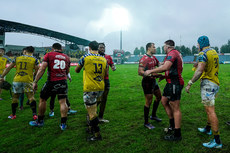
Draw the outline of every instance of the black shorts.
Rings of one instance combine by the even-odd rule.
[[[142,80],[142,87],[145,95],[146,94],[153,94],[155,90],[158,90],[159,88],[158,83],[157,85],[156,79],[155,79],[148,77],[144,77]]]
[[[105,79],[104,81],[105,85],[105,89],[103,90],[110,90],[110,83],[109,79]]]
[[[181,92],[183,88],[183,85],[168,83],[167,83],[165,87],[163,92],[163,96],[167,97],[169,100],[170,101],[180,100],[181,98]]]
[[[48,81],[44,84],[42,89],[41,90],[40,94],[40,98],[47,100],[50,96],[55,94],[59,95],[57,94],[67,95],[68,88],[67,81],[65,80],[62,80],[58,81]]]

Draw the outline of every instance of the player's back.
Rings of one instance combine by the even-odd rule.
[[[36,67],[34,66],[39,64],[38,58],[37,60],[34,56],[25,55],[21,55],[23,56],[16,57],[13,62],[15,63],[16,67],[16,74],[14,78],[14,82],[33,82],[33,73],[35,68]]]
[[[67,79],[67,75],[69,71],[70,64],[70,60],[68,56],[65,54],[61,52],[57,51],[52,51],[54,52],[47,53],[44,57],[44,61],[48,63],[48,79],[49,81],[53,81],[66,80]]]
[[[7,58],[3,56],[1,56],[0,59],[0,74],[2,74],[6,66],[7,62]]]
[[[98,54],[88,54],[81,58],[81,61],[83,61],[84,68],[83,77],[84,89],[83,87],[84,92],[97,91],[103,91],[104,89],[104,79],[106,71],[106,67],[107,63],[106,59],[102,56]]]
[[[214,49],[210,48],[207,49],[199,53],[199,55],[204,54],[203,59],[205,63],[206,61],[206,64],[204,72],[201,77],[201,79],[207,79],[219,85],[218,73],[219,71],[219,57],[217,53]]]

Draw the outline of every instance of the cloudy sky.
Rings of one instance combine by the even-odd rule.
[[[112,49],[120,49],[120,28],[123,32],[123,50],[132,52],[137,47],[144,46],[149,42],[154,42],[157,47],[163,45],[165,40],[172,39],[176,42],[176,45],[183,45],[190,47],[197,44],[197,38],[202,35],[206,35],[210,38],[211,46],[220,46],[227,43],[230,38],[230,0],[224,0],[143,0],[64,0],[1,0],[0,19],[18,22],[48,29],[72,35],[89,40],[96,40],[99,42],[105,42],[106,46],[106,52],[112,55]],[[24,34],[6,33],[6,44],[45,46],[49,46],[55,41],[38,36]]]

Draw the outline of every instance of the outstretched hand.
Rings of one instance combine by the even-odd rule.
[[[150,75],[151,74],[151,70],[146,70],[143,75],[145,77]]]
[[[33,88],[34,92],[36,92],[38,85],[37,87],[37,83],[33,83]]]
[[[185,89],[186,92],[189,93],[191,92],[189,91],[191,87],[191,85],[187,85]]]

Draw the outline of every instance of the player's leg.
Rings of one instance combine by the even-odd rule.
[[[27,97],[30,102],[30,107],[32,111],[33,118],[35,121],[38,117],[37,116],[37,105],[36,101],[34,97],[34,92],[26,92]]]
[[[153,94],[145,94],[145,98],[144,113],[144,126],[148,128],[149,129],[151,129],[156,128],[154,126],[150,124],[148,120],[149,118],[149,112],[153,97]]]
[[[49,115],[50,117],[54,116],[54,107],[56,94],[52,94],[50,98],[50,110]]]
[[[23,84],[20,82],[13,82],[13,94],[11,107],[12,109],[12,113],[9,117],[8,115],[8,118],[13,119],[17,118],[16,117],[16,110],[18,106],[19,98],[20,94],[24,92],[23,89],[24,91]]]
[[[93,133],[94,131],[94,136],[88,138],[88,142],[89,141],[101,140],[102,138],[100,133],[100,129],[98,125],[99,125],[99,120],[97,116],[97,105],[96,103],[92,105],[86,105],[86,108],[89,115],[90,124],[90,128],[92,128]]]
[[[103,117],[106,105],[108,93],[109,93],[109,90],[104,90],[103,95],[101,97],[101,101],[99,115],[99,121],[102,122],[110,122],[107,120],[103,119]]]
[[[205,108],[208,118],[209,122],[210,121],[214,137],[214,139],[207,143],[203,143],[203,146],[210,148],[222,148],[222,144],[220,138],[220,133],[218,125],[218,120],[217,116],[215,112],[214,100],[212,100],[212,103],[211,101],[208,107],[206,104]]]
[[[98,125],[99,124],[99,120],[97,116],[97,98],[101,96],[103,93],[103,91],[97,91],[95,92],[84,92],[83,99],[88,113],[90,122],[89,125],[89,129],[93,129],[91,130],[95,133],[94,134],[93,136],[88,138],[88,141],[91,141],[102,140],[101,134],[100,133],[100,129]]]
[[[23,105],[24,97],[24,93],[21,93],[19,97],[19,109],[22,110],[23,110]]]
[[[142,87],[144,92],[145,98],[144,113],[144,126],[149,129],[151,129],[156,128],[148,122],[149,114],[150,107],[152,102],[153,96],[153,91],[155,84],[154,80],[150,78],[146,77],[142,79]]]
[[[31,121],[28,123],[32,126],[39,127],[44,125],[44,116],[46,109],[46,102],[48,98],[49,98],[52,93],[53,92],[51,92],[53,88],[52,83],[51,83],[47,81],[42,88],[41,92],[40,93],[39,107],[38,110],[38,120],[36,121]]]
[[[67,94],[66,102],[68,109],[68,113],[66,114],[73,114],[77,113],[77,110],[70,109],[72,108],[70,107],[71,105],[69,101],[68,95]]]
[[[161,122],[162,120],[161,119],[157,117],[156,113],[161,99],[162,97],[161,92],[158,85],[157,84],[157,88],[156,86],[154,90],[154,94],[156,98],[155,100],[154,100],[152,112],[152,116],[150,118],[153,120],[157,120],[155,121]]]
[[[58,94],[58,100],[60,105],[61,119],[61,126],[60,124],[61,130],[65,130],[67,126],[66,127],[67,117],[68,108],[66,104],[66,100],[67,96],[63,94]]]
[[[11,106],[12,110],[12,114],[9,116],[7,117],[10,119],[15,119],[16,117],[16,110],[18,106],[18,104],[20,93],[13,93],[12,102]]]
[[[174,121],[175,123],[174,136],[175,137],[179,139],[177,140],[181,139],[181,120],[182,116],[180,108],[180,100],[176,100],[171,102],[170,101],[171,108],[172,106]]]
[[[165,110],[167,115],[168,115],[169,121],[169,125],[170,123],[169,128],[171,130],[173,130],[175,128],[175,124],[174,120],[173,113],[171,106],[170,106],[168,98],[164,96],[162,96],[161,102]]]

